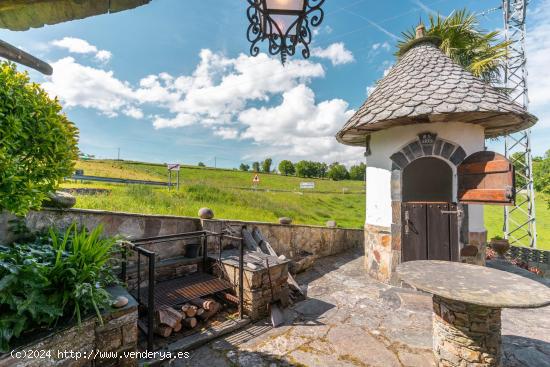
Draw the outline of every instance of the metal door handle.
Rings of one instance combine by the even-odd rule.
[[[461,210],[451,211],[445,210],[441,210],[441,214],[457,214],[458,217],[459,215],[459,217],[463,215],[463,211]]]

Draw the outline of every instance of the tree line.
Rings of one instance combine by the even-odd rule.
[[[365,174],[366,166],[364,162],[353,166],[348,170],[346,166],[338,162],[335,162],[329,165],[323,162],[319,162],[303,160],[294,163],[289,160],[282,160],[278,166],[278,172],[283,175],[288,176],[294,176],[308,178],[326,178],[334,180],[344,180],[348,179],[361,181],[365,179]],[[246,163],[241,163],[239,169],[242,171],[251,171],[256,172],[271,173],[276,171],[272,167],[273,162],[270,157],[261,162],[257,161],[252,163],[252,167]]]

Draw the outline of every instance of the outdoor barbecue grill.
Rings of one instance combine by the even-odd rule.
[[[147,314],[147,324],[139,323],[140,328],[147,337],[147,350],[154,350],[154,336],[153,327],[155,311],[165,307],[175,307],[180,306],[194,299],[232,289],[233,285],[229,281],[211,274],[208,267],[209,259],[207,245],[207,238],[212,237],[218,238],[219,249],[217,263],[221,263],[221,254],[223,239],[227,239],[239,241],[239,293],[238,298],[240,319],[243,319],[243,302],[242,291],[243,262],[244,252],[242,238],[230,235],[224,232],[218,233],[207,231],[198,231],[145,238],[123,242],[127,249],[136,253],[137,283],[135,289],[130,289],[130,293],[136,298],[140,307]],[[180,258],[170,261],[182,265],[198,265],[198,270],[193,273],[171,279],[157,281],[156,267],[162,266],[156,261],[157,253],[146,248],[155,245],[177,241],[186,241],[200,238],[200,248],[198,256],[189,258]],[[124,282],[128,282],[128,251],[124,251],[123,256],[121,276]],[[147,275],[142,274],[142,261],[141,256],[146,256]],[[142,285],[145,280],[147,285]]]

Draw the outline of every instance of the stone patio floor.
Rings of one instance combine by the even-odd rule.
[[[273,329],[266,321],[257,323],[236,333],[214,341],[191,352],[189,359],[172,361],[165,365],[178,366],[208,367],[229,366],[335,366],[413,366],[426,367],[435,365],[432,355],[431,308],[431,297],[413,290],[389,286],[378,282],[367,276],[363,269],[363,257],[356,252],[320,259],[313,268],[298,277],[299,284],[307,284],[309,298],[296,304],[285,311],[287,324]],[[539,367],[550,366],[550,307],[540,309],[522,310],[503,310],[502,317],[503,331],[504,366],[520,366]]]

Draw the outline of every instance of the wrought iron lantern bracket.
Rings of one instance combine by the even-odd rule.
[[[322,6],[325,0],[304,0],[303,6],[302,10],[275,9],[268,9],[267,0],[247,0],[249,5],[247,12],[247,16],[250,23],[247,32],[247,40],[251,42],[250,51],[251,56],[257,56],[260,52],[260,48],[258,44],[266,40],[269,42],[268,51],[271,56],[280,55],[282,63],[285,64],[287,57],[295,55],[297,46],[302,45],[301,53],[305,59],[309,58],[310,54],[309,46],[312,39],[312,33],[309,26],[316,27],[320,25],[324,18],[324,12]],[[286,26],[276,21],[277,16],[292,18],[292,22]]]

